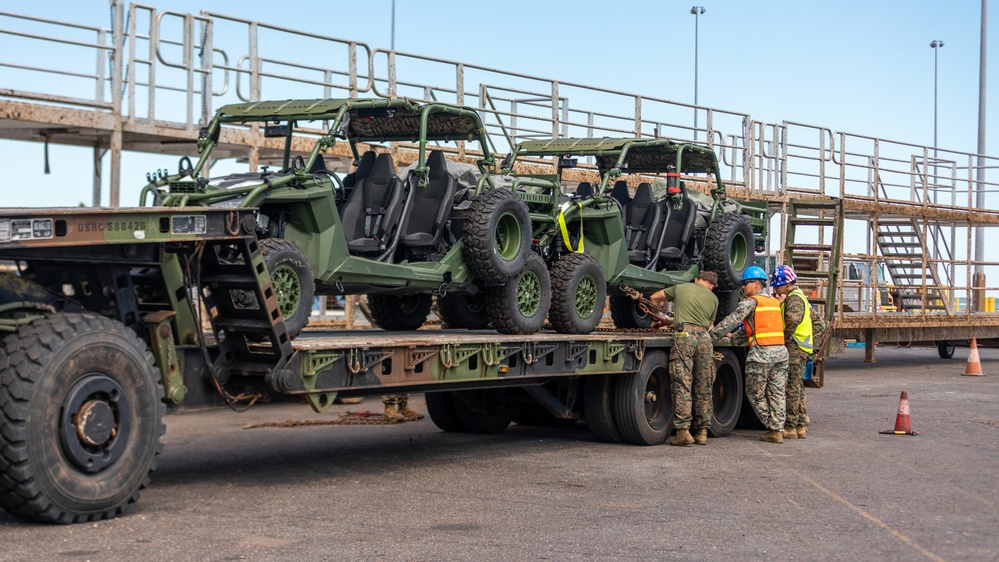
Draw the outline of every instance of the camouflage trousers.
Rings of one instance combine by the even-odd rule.
[[[400,409],[406,407],[408,404],[408,394],[398,394],[394,395],[383,395],[382,398],[383,404],[386,406],[395,406]]]
[[[793,348],[788,346],[789,357],[786,390],[786,418],[785,425],[790,426],[804,425],[805,415],[807,413],[805,389],[803,380],[806,362],[810,358],[810,354],[802,350],[795,344]]]
[[[748,360],[745,367],[746,395],[755,413],[766,429],[774,431],[782,431],[785,425],[786,408],[785,399],[785,388],[787,384],[788,364],[784,361],[773,363],[762,363]]]
[[[669,367],[670,382],[674,408],[674,426],[679,429],[697,429],[710,427],[713,415],[712,392],[715,375],[715,367],[712,342],[708,332],[704,331],[677,332],[673,347],[670,352]]]

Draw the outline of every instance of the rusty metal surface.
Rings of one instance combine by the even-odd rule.
[[[463,330],[419,330],[412,332],[396,332],[376,330],[322,331],[307,331],[293,341],[293,348],[302,351],[312,351],[369,347],[392,348],[398,347],[411,348],[449,344],[457,345],[494,343],[500,339],[504,342],[536,342],[559,341],[600,342],[618,336],[622,339],[646,341],[648,345],[663,346],[668,345],[672,339],[667,333],[643,331],[605,331],[583,335],[560,334],[547,331],[529,335],[511,336],[501,336],[495,332],[484,330],[475,331]]]

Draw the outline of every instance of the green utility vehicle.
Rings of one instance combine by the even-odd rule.
[[[622,290],[626,286],[648,294],[661,288],[693,280],[703,269],[718,272],[719,319],[729,312],[737,301],[742,272],[754,262],[755,251],[763,249],[766,230],[766,205],[737,202],[727,196],[714,152],[708,147],[662,139],[569,138],[521,142],[502,166],[506,183],[529,207],[536,249],[551,268],[553,294],[549,320],[560,333],[587,333],[600,321],[605,295],[609,292],[611,314],[618,328],[648,328],[653,320]],[[564,169],[577,167],[578,158],[593,157],[601,183],[581,182],[568,197],[562,195]],[[555,174],[513,174],[514,165],[519,161],[556,160]],[[687,188],[680,175],[708,174],[704,181],[716,183],[709,196]],[[632,194],[628,184],[637,186]]]
[[[440,314],[450,327],[486,328],[489,317],[494,328],[505,333],[532,333],[540,329],[548,310],[548,281],[543,262],[531,252],[531,227],[527,205],[508,190],[490,189],[494,159],[480,118],[474,110],[445,104],[420,104],[404,99],[330,99],[273,101],[223,106],[198,138],[199,162],[182,157],[177,174],[150,174],[139,204],[254,209],[261,248],[275,285],[288,333],[295,337],[308,322],[314,294],[367,294],[374,321],[385,330],[414,330],[424,323],[437,294]],[[281,169],[208,178],[210,158],[229,127],[260,127],[265,137],[285,140]],[[450,172],[441,150],[428,150],[428,142],[479,141],[483,156],[477,163],[476,184],[463,182]],[[400,178],[391,153],[359,152],[359,144],[391,141],[419,143],[418,161]],[[327,169],[323,154],[340,142],[349,143],[354,171],[343,178]],[[294,146],[306,122],[328,122],[309,153],[296,153]],[[244,306],[257,306],[253,295],[246,292]]]

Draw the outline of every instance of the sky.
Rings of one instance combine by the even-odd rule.
[[[938,53],[938,147],[976,153],[977,145],[981,3],[975,0],[947,2],[912,0],[814,2],[808,1],[695,0],[707,10],[698,19],[698,104],[748,114],[760,122],[790,121],[916,144],[933,144],[934,50],[928,44],[934,39],[946,42]],[[395,48],[401,51],[686,102],[693,102],[695,17],[689,13],[693,2],[624,0],[614,3],[510,0],[499,5],[453,0],[396,0]],[[157,9],[196,13],[204,10],[366,43],[373,49],[391,46],[391,0],[302,2],[276,10],[272,2],[199,2],[183,0],[149,0]],[[91,181],[79,171],[91,169],[89,149],[50,146],[51,174],[44,175],[41,144],[0,141],[0,150],[15,166],[13,179],[41,189],[7,191],[3,206],[50,205],[55,201],[90,202]],[[57,1],[5,5],[2,10],[92,25],[109,26],[108,2],[100,0]],[[173,156],[125,154],[122,166],[122,202],[127,204],[142,185],[146,170],[175,164]],[[988,91],[987,154],[999,155],[999,86]],[[999,54],[991,56],[987,75],[999,82]],[[8,50],[0,60],[28,64],[17,50]],[[293,53],[307,60],[322,53]]]

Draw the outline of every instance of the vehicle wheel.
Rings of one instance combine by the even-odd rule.
[[[740,301],[741,293],[741,289],[725,290],[719,290],[715,289],[715,294],[718,299],[718,307],[714,321],[717,325],[736,309]]]
[[[716,376],[712,391],[713,415],[709,433],[716,437],[722,437],[730,434],[738,422],[743,400],[743,380],[740,364],[734,353],[728,349],[719,350],[723,357],[720,361],[716,361]]]
[[[71,523],[112,518],[125,512],[138,498],[156,467],[156,458],[162,448],[159,437],[166,431],[161,419],[165,412],[159,371],[144,342],[122,324],[94,314],[65,314],[38,319],[20,328],[0,342],[0,411],[0,448],[0,506],[10,514],[38,522]]]
[[[606,301],[606,280],[602,266],[589,254],[573,253],[564,256],[556,262],[551,271],[552,298],[548,317],[556,332],[567,334],[586,334],[592,332],[598,325],[603,315],[603,308]]]
[[[703,257],[704,270],[716,272],[719,278],[718,288],[722,290],[733,290],[741,287],[741,280],[746,268],[753,264],[755,257],[755,245],[752,227],[743,215],[736,213],[725,213],[715,218],[709,226],[705,238]]]
[[[474,199],[469,208],[469,220],[465,223],[463,235],[463,255],[474,276],[485,284],[497,284],[502,283],[517,275],[524,267],[528,255],[531,251],[531,222],[527,205],[509,190],[499,188],[486,191]]]
[[[613,405],[614,401],[614,383],[618,377],[607,375],[587,376],[585,380],[583,409],[588,429],[598,441],[617,443],[622,441],[621,434],[617,427],[614,417]]]
[[[489,329],[489,320],[485,306],[485,295],[481,292],[473,295],[463,294],[448,294],[443,297],[437,297],[436,302],[437,307],[436,311],[442,322],[442,327],[449,329],[465,329],[476,330]]]
[[[511,410],[501,401],[490,399],[493,393],[489,391],[480,391],[466,394],[469,398],[476,397],[471,402],[482,407],[473,409],[468,403],[459,399],[455,402],[457,417],[465,430],[472,433],[487,434],[496,434],[501,433],[511,424],[513,415]]]
[[[638,301],[622,295],[615,295],[610,297],[609,306],[614,324],[618,329],[642,329],[647,330],[651,328],[654,320],[653,316],[638,309]]]
[[[949,359],[953,358],[956,350],[956,346],[946,341],[938,341],[937,344],[938,354],[941,359]]]
[[[288,336],[294,338],[300,334],[309,321],[315,294],[315,284],[313,272],[307,257],[293,241],[276,238],[260,239],[260,246],[266,266],[271,277]]]
[[[428,413],[433,423],[440,429],[447,432],[464,432],[464,427],[458,415],[454,397],[451,392],[425,392],[425,399]]]
[[[665,352],[653,351],[646,353],[638,372],[621,375],[615,389],[614,413],[617,427],[626,442],[638,445],[655,445],[662,444],[673,430],[674,412],[668,370],[668,357]]]
[[[486,295],[486,309],[493,328],[503,334],[533,334],[540,330],[546,317],[551,301],[551,285],[548,271],[542,259],[537,254],[531,253],[528,257],[523,270],[502,286],[488,289]]]
[[[428,294],[417,294],[413,295],[368,295],[368,305],[370,309],[372,322],[380,328],[386,330],[406,331],[415,330],[422,326],[430,312],[433,300],[432,296]]]

